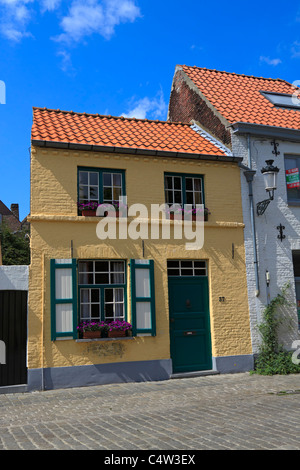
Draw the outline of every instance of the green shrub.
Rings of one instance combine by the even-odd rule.
[[[280,307],[287,305],[286,292],[290,284],[287,284],[277,296],[271,301],[269,305],[265,307],[263,314],[263,319],[258,328],[262,339],[259,352],[255,360],[254,368],[253,372],[262,375],[272,375],[279,374],[283,375],[293,373],[300,373],[300,365],[292,363],[292,352],[285,351],[278,341],[278,330],[280,326],[285,320],[283,316],[278,311]]]

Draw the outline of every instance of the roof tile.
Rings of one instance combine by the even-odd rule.
[[[104,116],[97,114],[78,113],[44,108],[33,108],[32,140],[53,142],[76,143],[98,146],[122,148],[143,149],[207,155],[226,155],[225,151],[217,146],[210,140],[197,132],[188,123],[171,123],[167,121],[155,121],[120,117]]]
[[[181,65],[180,67],[183,71],[194,83],[201,92],[210,102],[230,123],[239,122],[267,125],[295,129],[300,129],[300,110],[276,107],[265,97],[259,92],[263,91],[288,94],[292,95],[295,91],[293,85],[284,80],[243,75],[192,66]]]

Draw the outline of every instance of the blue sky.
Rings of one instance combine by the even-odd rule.
[[[0,149],[1,155],[0,188],[0,198],[9,208],[11,203],[20,203],[20,217],[24,218],[30,211],[30,160],[29,156],[32,107],[36,106],[92,113],[132,116],[151,119],[166,119],[169,95],[176,64],[194,65],[245,74],[285,79],[291,82],[300,79],[300,1],[284,3],[277,1],[227,2],[215,0],[214,2],[171,0],[0,0],[0,80],[6,84],[6,104],[0,104]]]

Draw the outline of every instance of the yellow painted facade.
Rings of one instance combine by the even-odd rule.
[[[208,268],[210,316],[212,355],[218,357],[252,355],[245,264],[242,208],[241,203],[240,170],[237,163],[231,162],[195,160],[102,153],[32,147],[31,160],[31,259],[29,287],[28,358],[28,369],[37,369],[168,359],[170,355],[167,261],[173,259],[193,259],[206,260]],[[135,203],[145,204],[150,212],[150,204],[164,204],[164,172],[186,173],[204,176],[205,202],[211,213],[205,225],[203,249],[187,251],[185,247],[186,240],[144,240],[144,258],[154,260],[156,310],[156,336],[136,337],[131,340],[82,342],[71,339],[51,341],[50,296],[50,258],[100,259],[143,259],[142,240],[99,240],[96,235],[97,218],[92,217],[86,218],[77,215],[77,167],[105,168],[125,170],[127,203],[129,207]],[[129,268],[127,268],[128,312],[128,321],[131,321]],[[219,302],[219,297],[225,297],[225,302]]]

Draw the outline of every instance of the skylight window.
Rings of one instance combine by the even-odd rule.
[[[295,94],[288,94],[269,92],[262,91],[261,93],[272,103],[276,106],[287,108],[298,109],[300,110],[300,100],[295,92]]]

